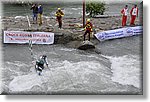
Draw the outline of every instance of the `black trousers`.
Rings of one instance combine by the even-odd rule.
[[[57,17],[58,22],[60,30],[62,27],[62,18],[61,17]]]
[[[84,34],[84,42],[86,38],[87,33],[88,35],[88,39],[90,42],[90,33],[92,33],[88,30],[86,30]]]
[[[58,21],[59,23],[59,27],[61,30],[62,26],[62,21]]]

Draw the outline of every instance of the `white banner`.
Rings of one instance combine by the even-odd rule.
[[[32,40],[32,44],[53,44],[54,42],[54,33],[46,32],[32,32],[18,31],[4,31],[4,43],[17,43],[22,44],[29,43],[29,40]]]
[[[129,36],[138,35],[143,33],[143,26],[138,26],[134,27],[129,27],[123,28],[112,30],[101,32],[100,32],[96,34],[95,35],[98,40],[102,41],[110,39],[120,38]]]

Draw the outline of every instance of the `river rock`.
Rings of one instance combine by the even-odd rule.
[[[84,41],[82,42],[81,42],[78,48],[79,49],[81,50],[94,49],[95,47],[93,43],[89,41]]]

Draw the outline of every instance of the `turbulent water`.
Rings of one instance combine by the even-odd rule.
[[[43,7],[43,15],[46,16],[53,17],[55,16],[55,12],[56,12],[58,7],[60,7],[63,11],[65,14],[65,16],[63,17],[68,18],[81,17],[82,11],[82,5],[78,4],[79,5],[75,4],[77,5],[70,5],[58,4],[60,5],[56,4],[49,4],[49,5],[44,4],[42,5]],[[12,4],[3,4],[3,12],[4,10],[3,15],[6,16],[24,16],[28,15],[31,16],[32,14],[32,10],[30,10],[30,9],[32,5],[22,5],[12,6]]]
[[[4,44],[2,48],[3,50],[3,57],[4,61],[3,66],[3,73],[2,77],[3,85],[2,84],[3,90],[3,94],[143,94],[142,85],[142,35],[138,35],[140,36],[136,36],[125,38],[112,40],[101,42],[97,42],[96,47],[100,50],[101,54],[95,52],[78,50],[78,49],[69,48],[65,45],[60,44],[48,45],[33,45],[33,52],[34,60],[32,60],[30,51],[28,45]],[[41,54],[45,54],[48,56],[49,68],[45,68],[43,71],[42,76],[38,76],[34,68],[35,60],[39,58]],[[6,7],[8,6],[4,6],[4,16],[23,16],[27,14],[32,14],[30,10],[27,8],[24,11],[24,7],[11,6],[12,9]],[[81,11],[82,7],[76,8],[76,6],[70,6],[67,8],[63,8],[67,18],[68,17],[80,17],[82,12]],[[49,13],[49,6],[43,8],[48,10],[43,13],[46,15],[53,15],[56,8],[52,7]],[[111,11],[112,14],[116,13]],[[16,9],[18,10],[16,14]],[[121,8],[122,6],[118,6]]]
[[[142,36],[137,36],[133,37],[107,41],[100,43],[96,45],[100,50],[102,54],[98,54],[94,52],[87,51],[83,51],[66,47],[62,45],[33,45],[34,58],[37,59],[40,55],[45,54],[48,56],[49,68],[45,68],[41,77],[36,73],[34,67],[35,60],[32,61],[28,45],[13,45],[15,44],[9,45],[5,44],[3,45],[4,57],[3,80],[3,94],[142,94],[142,45],[141,47],[142,41]]]

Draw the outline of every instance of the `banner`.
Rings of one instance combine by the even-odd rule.
[[[32,40],[32,44],[53,44],[54,42],[54,33],[46,32],[32,32],[18,31],[4,31],[4,43],[17,43],[22,44],[29,43],[29,40]]]
[[[110,39],[120,38],[129,36],[138,35],[143,33],[143,26],[138,26],[134,27],[129,27],[123,28],[112,30],[101,32],[100,32],[96,34],[95,35],[98,40],[102,41]]]

